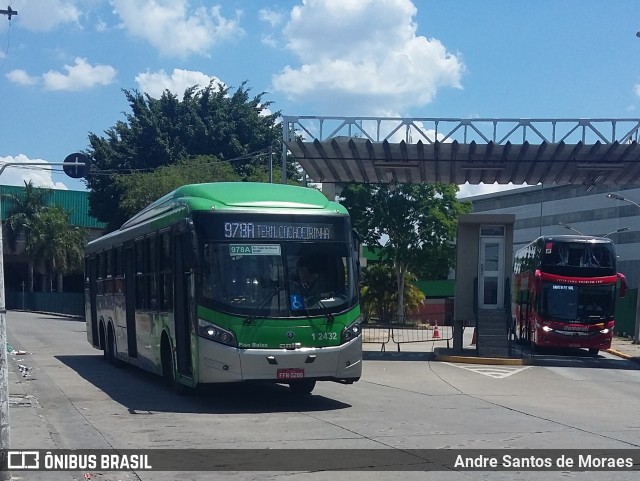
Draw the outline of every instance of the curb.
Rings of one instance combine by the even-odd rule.
[[[624,353],[615,349],[609,348],[611,349],[607,349],[604,351],[614,355],[622,358],[628,360],[640,361],[639,357],[629,355],[629,354]]]
[[[486,357],[446,355],[436,354],[435,357],[435,361],[440,361],[456,363],[478,364],[497,365],[527,365],[531,364],[530,360],[521,358],[496,358]]]

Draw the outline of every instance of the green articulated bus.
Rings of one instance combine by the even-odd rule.
[[[294,393],[309,394],[320,379],[352,384],[360,378],[362,366],[361,314],[358,300],[359,244],[346,209],[314,189],[277,184],[240,182],[185,185],[162,197],[126,222],[121,228],[87,244],[85,258],[87,341],[104,352],[104,359],[117,366],[128,363],[163,376],[178,393],[202,384],[248,381],[265,381],[288,384]]]

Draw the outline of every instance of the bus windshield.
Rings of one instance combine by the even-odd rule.
[[[584,286],[559,284],[548,282],[542,282],[541,313],[547,319],[561,322],[596,323],[611,320],[613,316],[615,305],[615,285]]]
[[[204,303],[230,313],[268,317],[306,316],[341,312],[357,303],[355,260],[351,255],[351,245],[345,242],[326,242],[320,243],[298,242],[269,242],[233,243],[204,240],[203,245],[201,292]]]

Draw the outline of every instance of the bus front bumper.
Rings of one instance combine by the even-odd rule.
[[[602,333],[598,331],[575,332],[559,330],[543,331],[541,330],[538,335],[537,344],[541,346],[550,345],[548,346],[571,348],[586,348],[609,349],[611,345],[612,337],[611,333]]]
[[[199,351],[200,368],[197,381],[204,384],[211,383],[263,380],[286,383],[295,379],[310,379],[354,382],[360,378],[362,371],[362,338],[359,336],[349,342],[338,346],[317,348],[281,349],[239,349],[201,339]]]

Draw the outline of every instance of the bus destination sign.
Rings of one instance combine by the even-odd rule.
[[[224,222],[224,237],[228,239],[262,239],[285,240],[332,240],[335,238],[333,225],[329,224],[309,223],[291,223],[269,222]]]

